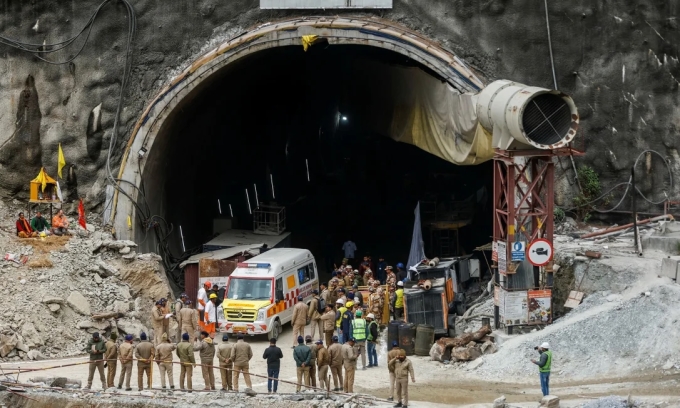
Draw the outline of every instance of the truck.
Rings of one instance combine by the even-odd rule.
[[[220,328],[221,332],[233,334],[240,333],[252,336],[257,335],[267,335],[268,339],[276,339],[281,334],[283,325],[292,321],[293,308],[301,295],[304,303],[309,303],[313,296],[313,290],[318,289],[319,281],[317,266],[314,258],[309,250],[292,248],[274,248],[238,264],[227,280],[225,295],[222,305],[224,321]]]
[[[472,278],[479,277],[479,260],[468,256],[442,259],[436,266],[419,266],[410,273],[411,280],[405,283],[404,296],[404,315],[407,322],[417,324],[426,324],[434,327],[436,335],[455,337],[455,317],[463,315],[466,310],[465,296],[463,288],[463,284]]]

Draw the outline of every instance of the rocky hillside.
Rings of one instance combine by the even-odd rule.
[[[49,237],[45,239],[17,239],[12,232],[0,230],[0,251],[17,259],[0,261],[0,316],[0,361],[73,356],[82,353],[90,333],[97,331],[108,334],[112,331],[138,336],[141,331],[148,331],[150,312],[155,299],[169,296],[170,291],[158,256],[154,254],[136,254],[134,242],[113,240],[109,233],[98,231],[90,232],[80,229],[71,237]],[[125,316],[119,319],[92,320],[91,315],[102,312],[119,312]],[[10,224],[10,212],[3,206],[0,210],[0,220],[3,226]]]

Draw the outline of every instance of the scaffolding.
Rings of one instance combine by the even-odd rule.
[[[253,211],[253,231],[255,234],[266,235],[281,235],[286,229],[286,207],[273,204],[271,205],[261,205]]]

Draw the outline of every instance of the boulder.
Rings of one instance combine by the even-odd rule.
[[[54,303],[52,303],[48,305],[48,306],[51,312],[55,313],[59,311],[61,307],[60,304]]]
[[[502,396],[493,401],[493,408],[506,408],[506,397],[504,396]]]
[[[113,304],[113,311],[119,313],[128,313],[129,311],[129,307],[130,303],[127,301],[114,301]]]
[[[21,335],[24,339],[25,344],[30,348],[36,347],[44,345],[44,341],[42,337],[38,332],[33,324],[29,322],[23,325],[21,331]]]
[[[149,331],[141,322],[129,319],[119,319],[117,322],[117,326],[119,330],[126,334],[132,334],[137,338],[141,332],[149,333]]]
[[[10,352],[14,349],[18,341],[17,337],[15,335],[11,336],[3,335],[5,334],[0,334],[0,357],[5,357],[9,356]]]
[[[106,320],[98,321],[83,320],[85,321],[80,321],[77,325],[77,329],[95,329],[95,331],[103,331],[111,327],[110,323]]]
[[[122,268],[120,275],[121,279],[130,286],[131,292],[136,298],[140,296],[150,299],[159,299],[168,296],[171,291],[166,278],[164,270],[158,262],[141,262],[137,261],[129,264]]]
[[[122,285],[118,287],[118,293],[121,298],[126,299],[130,299],[131,297],[130,291],[128,287],[124,285]]]
[[[99,260],[97,263],[98,269],[98,274],[102,277],[108,277],[118,275],[118,270],[114,267],[110,265],[103,261]]]
[[[547,395],[542,398],[540,402],[539,408],[559,408],[560,406],[560,401],[559,397],[550,395]]]
[[[129,254],[131,252],[131,248],[126,246],[118,251],[120,253],[118,254],[124,255]]]
[[[66,302],[73,310],[82,315],[90,315],[91,311],[89,302],[81,293],[77,291],[72,291],[66,300]]]
[[[27,353],[27,357],[31,360],[43,360],[45,357],[37,350],[31,350]]]
[[[59,297],[49,296],[45,296],[43,299],[43,303],[48,304],[53,304],[64,305],[64,301],[63,299]]]

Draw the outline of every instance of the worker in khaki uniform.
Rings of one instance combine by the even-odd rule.
[[[180,390],[184,391],[185,377],[186,376],[188,388],[188,392],[192,393],[192,379],[193,369],[196,364],[193,347],[189,341],[190,337],[188,333],[182,333],[182,341],[177,345],[176,354],[180,360],[181,366],[179,382],[180,386]]]
[[[167,334],[168,338],[171,336],[169,328],[170,324],[170,318],[172,317],[172,313],[169,306],[166,298],[160,299],[163,312],[165,317],[163,321],[162,332],[156,336],[162,339],[162,334]]]
[[[156,362],[157,360],[160,375],[162,388],[166,390],[166,373],[169,381],[170,389],[174,389],[173,366],[172,362],[173,360],[173,352],[177,347],[169,341],[167,333],[164,333],[162,337],[162,343],[156,347]]]
[[[336,318],[335,311],[331,304],[326,304],[325,312],[320,316],[320,320],[322,323],[325,342],[329,347],[332,342],[333,334],[335,330],[335,326]]]
[[[233,383],[234,391],[238,392],[238,381],[239,375],[242,371],[247,388],[251,390],[252,386],[249,370],[249,362],[252,358],[253,355],[251,347],[248,343],[245,343],[243,334],[237,334],[237,343],[233,346],[230,359],[233,363]]]
[[[155,304],[152,310],[151,316],[152,326],[154,333],[154,346],[160,345],[162,334],[164,329],[164,325],[165,315],[163,307],[159,299]]]
[[[111,333],[109,341],[106,342],[106,350],[104,354],[104,359],[106,360],[106,364],[108,368],[107,373],[107,388],[111,388],[115,386],[114,384],[115,376],[117,369],[118,346],[116,342],[117,338],[117,333]]]
[[[205,386],[204,390],[215,390],[215,380],[213,367],[215,352],[215,347],[210,335],[207,331],[202,331],[200,334],[200,343],[198,340],[194,346],[194,351],[199,351],[199,355],[202,367],[202,373],[204,380]]]
[[[350,338],[342,347],[343,366],[345,370],[343,386],[343,391],[347,393],[353,393],[353,387],[355,374],[357,366],[357,359],[359,355],[355,347],[356,342],[354,338]]]
[[[293,314],[291,322],[293,329],[293,348],[297,347],[295,342],[298,336],[304,336],[304,332],[307,321],[308,310],[308,306],[303,302],[303,296],[299,296],[298,301],[295,305],[293,309]]]
[[[217,349],[217,356],[219,363],[222,386],[221,391],[233,391],[232,378],[232,373],[233,363],[230,358],[233,345],[228,342],[229,340],[228,334],[225,333],[222,338],[222,342]]]
[[[181,293],[179,298],[175,300],[173,313],[174,317],[177,322],[177,328],[174,339],[175,343],[179,343],[181,340],[182,328],[181,311],[184,307],[185,303],[188,299],[187,293]]]
[[[309,370],[310,379],[310,383],[312,387],[316,388],[317,385],[316,380],[316,374],[317,368],[316,364],[317,358],[317,348],[314,346],[312,336],[308,335],[305,338],[305,344],[310,348],[311,352],[311,357],[309,365],[310,371]]]
[[[398,341],[394,340],[392,343],[392,349],[388,353],[387,360],[388,362],[398,357],[402,349],[398,346]],[[388,370],[390,378],[390,396],[388,399],[389,401],[393,401],[395,384],[395,376],[393,367],[388,364]]]
[[[148,381],[148,388],[151,388],[152,383],[151,372],[151,364],[155,354],[155,349],[152,343],[148,341],[146,333],[143,332],[139,334],[141,342],[135,347],[135,358],[137,359],[138,377],[138,387],[139,391],[143,390],[143,381],[144,373],[146,373]]]
[[[322,340],[316,340],[316,353],[318,373],[319,384],[319,388],[326,390],[330,388],[330,383],[328,377],[328,373],[330,358],[328,351],[324,346]]]
[[[342,353],[342,346],[338,342],[338,336],[332,336],[332,344],[328,348],[329,358],[330,360],[329,365],[333,379],[334,387],[333,391],[342,391],[343,381],[342,366],[343,362]]]
[[[121,389],[125,379],[125,391],[131,391],[130,383],[133,365],[134,347],[132,343],[133,341],[133,335],[128,333],[125,337],[125,342],[119,346],[118,354],[121,364],[121,370],[117,389]]]
[[[192,305],[190,300],[185,300],[185,306],[180,311],[181,330],[182,334],[184,333],[188,333],[190,337],[190,341],[194,342],[196,338],[196,333],[198,330],[198,312],[190,306]]]
[[[397,404],[393,406],[407,408],[408,404],[408,377],[410,373],[412,381],[415,383],[414,369],[411,361],[406,358],[406,354],[404,350],[400,350],[397,357],[389,361],[389,365],[394,370],[394,374],[396,378]],[[402,391],[403,393],[403,405],[402,402]]]
[[[304,344],[304,339],[302,336],[298,336],[297,340],[298,344],[293,351],[293,355],[297,368],[297,385],[296,392],[300,392],[303,379],[304,377],[304,383],[306,387],[310,386],[310,363],[312,354],[311,350],[308,346]]]
[[[308,312],[307,317],[310,322],[310,335],[313,339],[318,328],[319,337],[316,338],[322,338],[323,334],[323,325],[320,319],[321,315],[318,310],[320,301],[319,292],[315,288],[312,292],[314,296],[308,308]]]

